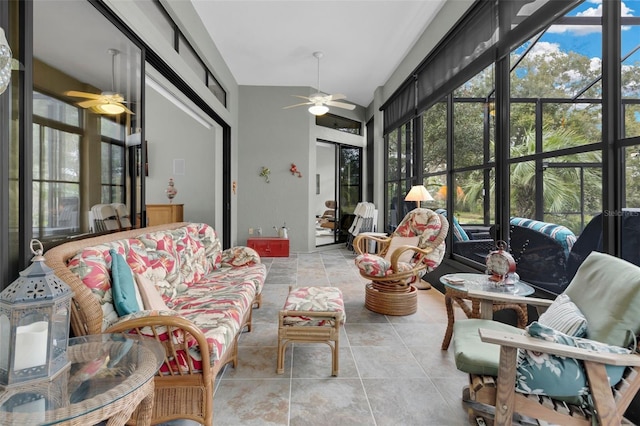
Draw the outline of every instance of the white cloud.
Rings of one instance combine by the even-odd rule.
[[[558,43],[542,42],[543,41],[536,43],[536,44],[527,55],[530,58],[534,58],[541,57],[546,60],[551,55],[567,55],[560,50],[560,46]]]
[[[595,33],[599,33],[602,29],[600,25],[592,26],[559,25],[552,25],[547,32],[556,34],[567,33],[572,33],[573,35],[580,36]],[[602,17],[602,0],[591,0],[588,2],[597,5],[596,7],[590,7],[583,11],[576,14],[579,17]],[[621,4],[621,16],[633,16],[633,10],[628,7],[623,1]],[[629,27],[622,27],[626,30]]]

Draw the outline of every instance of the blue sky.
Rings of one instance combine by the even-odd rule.
[[[600,27],[552,26],[541,41],[558,45],[561,51],[573,51],[587,56],[593,58],[602,58],[601,54],[602,36]],[[635,26],[625,27],[622,32],[622,54],[625,55],[640,43],[640,26]],[[602,0],[589,0],[584,2],[569,13],[569,16],[602,16]],[[640,0],[623,1],[621,8],[623,16],[640,16]],[[640,62],[640,52],[636,52],[632,57],[628,59],[625,63],[629,64],[635,62]]]

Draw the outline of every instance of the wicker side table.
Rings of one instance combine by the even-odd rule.
[[[142,336],[118,334],[103,334],[73,338],[69,340],[68,355],[72,365],[53,379],[7,388],[0,388],[0,425],[33,425],[37,424],[94,425],[106,419],[109,426],[123,426],[136,413],[135,425],[150,425],[154,398],[154,377],[164,357],[164,350],[159,342]],[[85,368],[91,364],[99,366],[94,370]]]
[[[284,374],[284,357],[287,345],[292,342],[307,343],[325,343],[332,349],[332,376],[337,376],[339,368],[339,342],[340,326],[344,323],[345,317],[344,304],[341,291],[335,287],[302,287],[293,289],[290,287],[289,293],[283,309],[279,313],[277,363],[277,374]]]
[[[486,306],[482,308],[480,301],[468,296],[468,290],[472,288],[479,290],[523,296],[534,294],[534,289],[522,280],[513,285],[499,285],[490,281],[487,274],[469,273],[444,274],[439,280],[445,285],[445,303],[448,322],[441,348],[443,350],[447,350],[451,341],[455,319],[453,307],[454,302],[461,307],[467,318],[478,318],[491,319],[495,311],[510,309],[517,314],[517,327],[522,328],[526,327],[528,320],[527,306],[522,304],[502,303],[492,303],[490,307]]]

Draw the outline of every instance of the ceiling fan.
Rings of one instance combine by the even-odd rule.
[[[135,115],[132,111],[122,104],[126,102],[123,96],[115,92],[115,57],[121,53],[116,49],[108,49],[107,51],[112,57],[112,91],[104,91],[100,94],[77,91],[66,91],[65,95],[73,97],[86,98],[87,100],[76,103],[83,108],[88,108],[97,113],[115,115],[125,112],[128,114]]]
[[[322,115],[328,112],[330,106],[351,110],[355,109],[355,105],[336,101],[346,99],[346,95],[342,94],[325,94],[320,91],[320,60],[323,56],[322,52],[318,51],[313,53],[313,56],[317,58],[318,63],[317,92],[309,96],[292,95],[299,98],[308,100],[308,102],[300,103],[282,108],[285,109],[306,105],[311,105],[308,110],[314,115]]]

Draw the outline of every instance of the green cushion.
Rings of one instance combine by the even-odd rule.
[[[565,292],[578,307],[587,319],[587,338],[617,346],[628,347],[632,331],[634,335],[640,334],[640,267],[618,258],[598,252],[592,252],[582,264]]]
[[[516,391],[529,394],[545,395],[553,397],[568,397],[588,394],[587,379],[581,362],[575,359],[526,350],[518,350],[518,364],[516,372]],[[548,341],[586,349],[596,352],[627,354],[631,351],[621,347],[607,345],[594,341],[570,336],[538,323],[534,322],[527,327],[528,335]],[[611,385],[618,383],[623,375],[625,367],[621,366],[607,366],[606,370]]]
[[[475,374],[497,376],[499,362],[500,346],[494,344],[482,342],[478,333],[478,329],[481,328],[511,333],[524,334],[523,330],[497,321],[477,319],[469,319],[454,322],[454,330],[453,339],[455,363],[458,370],[471,374]]]
[[[119,316],[122,316],[141,311],[136,296],[136,286],[131,269],[122,255],[121,255],[111,248],[110,253],[112,260],[111,268],[112,282],[112,295],[115,309]]]

